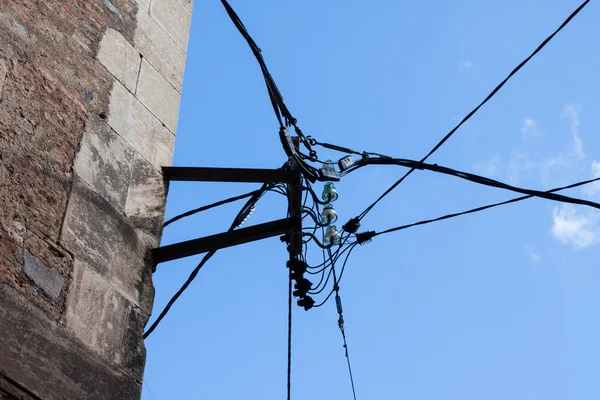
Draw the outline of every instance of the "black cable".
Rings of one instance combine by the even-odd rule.
[[[442,139],[421,161],[422,163],[426,160],[436,151],[467,121],[485,104],[507,83],[510,78],[514,75],[542,49],[552,40],[554,36],[560,32],[591,0],[586,0],[563,22],[557,30],[556,30],[548,37],[524,60],[473,110],[463,118],[464,119],[447,134]],[[364,218],[365,215],[381,200],[394,189],[407,177],[416,169],[412,167],[407,173],[396,182],[387,190],[373,203],[362,212],[358,217],[360,219]]]
[[[344,343],[345,355],[346,356],[349,373],[350,379],[353,395],[354,400],[356,400],[356,395],[355,388],[350,360],[347,343],[346,339],[345,330],[341,328],[341,331]]]
[[[288,302],[288,339],[287,378],[287,400],[291,400],[291,368],[292,346],[292,291],[292,270],[290,267],[289,272],[289,279]]]
[[[260,189],[241,195],[237,196],[224,200],[213,203],[209,205],[200,207],[186,212],[178,215],[164,222],[163,226],[165,227],[181,219],[195,214],[215,207],[219,206],[242,199],[253,195],[259,193],[261,189]]]
[[[586,205],[591,207],[600,209],[600,204],[595,202],[552,193],[552,192],[534,190],[517,187],[510,185],[488,178],[473,174],[452,169],[434,164],[429,164],[412,160],[385,158],[379,159],[369,159],[360,162],[369,165],[375,164],[378,165],[397,165],[411,168],[411,170],[420,169],[428,170],[453,176],[483,185],[495,187],[512,191],[536,197],[544,198],[550,200],[581,205]]]
[[[196,277],[199,271],[203,266],[217,251],[213,250],[205,254],[205,255],[200,262],[192,272],[186,281],[170,300],[150,327],[143,335],[143,339],[146,339],[156,328],[169,311],[174,304]],[[228,231],[229,232],[239,225],[239,218],[246,209],[256,203],[256,202],[268,188],[269,184],[263,184],[262,188],[248,200],[234,219],[234,220]]]
[[[481,211],[495,207],[516,202],[534,197],[531,195],[527,195],[509,200],[480,207],[457,213],[450,214],[430,220],[426,220],[385,230],[385,231],[375,233],[376,236],[409,228],[414,226],[427,224],[447,219]],[[600,181],[600,177],[593,179],[550,190],[545,193],[550,193],[573,188],[597,181]]]

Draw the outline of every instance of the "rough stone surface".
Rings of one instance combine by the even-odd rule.
[[[133,171],[129,185],[125,214],[136,227],[146,231],[152,235],[160,237],[162,230],[162,226],[166,200],[165,195],[166,191],[165,184],[162,174],[157,171],[154,166],[140,156],[136,156],[133,166]]]
[[[2,98],[2,93],[6,77],[8,70],[8,68],[5,60],[0,59],[0,102]]]
[[[156,158],[157,146],[161,145],[166,148],[173,148],[174,140],[174,135],[138,100],[119,83],[115,83],[112,92],[110,104],[110,113],[108,119],[109,125],[135,149],[139,153],[145,158],[153,164],[155,164]]]
[[[119,210],[124,210],[134,154],[133,148],[118,135],[103,121],[93,115],[88,118],[87,126],[82,140],[81,147],[76,159],[74,169],[75,173],[85,181],[98,193]]]
[[[141,336],[152,305],[154,290],[151,282],[152,266],[148,249],[158,246],[164,193],[158,167],[171,162],[178,107],[191,14],[185,0],[0,0],[0,398],[89,399],[139,399],[145,352]],[[139,93],[146,105],[135,98],[143,59],[145,63],[145,85]],[[155,94],[169,100],[167,107],[156,103],[148,85],[158,83]],[[139,170],[132,175],[133,162]]]
[[[157,69],[177,90],[181,91],[185,66],[186,54],[175,42],[147,13],[140,9],[137,16],[138,24],[135,34],[134,40],[136,48],[141,52],[145,59]]]
[[[67,325],[81,340],[91,348],[111,361],[120,364],[122,356],[122,345],[127,323],[128,313],[131,303],[112,288],[105,279],[80,262],[76,260],[74,264],[73,278],[69,292],[65,317]]]
[[[190,12],[182,5],[180,1],[168,0],[152,0],[150,6],[150,14],[153,19],[157,21],[160,26],[168,33],[183,50],[187,49],[191,18]]]
[[[146,349],[143,341],[139,340],[143,333],[146,324],[150,316],[137,307],[132,306],[128,316],[127,328],[123,342],[123,351],[122,349],[123,358],[122,365],[125,370],[134,376],[142,378],[144,371],[146,356]]]
[[[151,309],[153,298],[143,291],[145,285],[152,287],[150,277],[146,275],[146,270],[151,270],[151,266],[145,261],[146,253],[149,249],[139,238],[135,228],[127,218],[116,210],[82,181],[77,180],[73,188],[69,205],[64,222],[61,241],[67,249],[71,251],[76,258],[85,262],[95,271],[103,277],[124,296],[149,313]]]
[[[131,91],[135,91],[141,60],[140,54],[118,31],[108,28],[102,39],[97,56],[97,59],[122,83]]]
[[[150,1],[151,0],[136,0],[138,4],[140,10],[143,10],[147,12],[149,11]]]
[[[175,133],[177,127],[180,97],[180,93],[176,91],[158,71],[143,59],[136,93],[136,95],[140,102],[146,107],[163,123],[169,128],[171,132]]]
[[[179,0],[181,4],[183,4],[186,9],[191,13],[193,9],[194,1],[195,0]]]
[[[130,375],[106,361],[89,349],[65,328],[49,319],[38,309],[33,306],[5,284],[0,284],[0,349],[2,349],[2,358],[0,362],[0,373],[38,397],[47,400],[82,399],[92,400],[119,399],[139,399],[141,395],[141,385]]]
[[[65,280],[56,270],[48,267],[39,259],[32,255],[29,251],[25,250],[24,253],[24,262],[23,269],[26,275],[53,300],[56,300],[59,296],[62,290]]]

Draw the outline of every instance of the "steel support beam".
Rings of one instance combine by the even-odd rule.
[[[292,184],[300,182],[300,173],[296,170],[270,169],[223,168],[187,167],[163,167],[163,176],[168,181],[193,181],[216,182],[235,182],[258,183],[277,183]]]
[[[194,255],[233,246],[288,233],[297,232],[301,231],[302,222],[301,217],[291,217],[236,230],[178,243],[157,248],[152,250],[152,254],[155,266],[160,263]]]

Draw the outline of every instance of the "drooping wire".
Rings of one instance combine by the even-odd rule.
[[[194,280],[200,270],[204,265],[216,252],[216,250],[212,250],[204,255],[204,256],[197,266],[192,272],[186,281],[178,291],[173,296],[147,331],[142,335],[145,340],[156,328],[169,311],[173,305]],[[269,184],[264,184],[259,191],[250,198],[234,219],[234,220],[228,231],[229,232],[233,230],[240,222],[240,217],[247,208],[253,206],[268,189]]]
[[[510,73],[480,104],[469,113],[447,134],[440,140],[426,156],[422,158],[421,162],[425,161],[435,152],[467,121],[484,105],[525,65],[552,40],[556,34],[560,32],[591,0],[585,0],[578,8],[549,36],[524,60],[515,68]],[[365,217],[370,210],[401,183],[407,177],[417,168],[412,168],[397,181],[369,206],[358,216],[359,220]]]
[[[288,300],[288,330],[287,334],[288,338],[288,345],[287,352],[288,350],[287,359],[287,400],[291,400],[291,370],[292,348],[292,286],[292,270],[293,269],[289,268],[289,277]]]
[[[530,195],[514,198],[509,200],[475,208],[461,212],[446,215],[433,219],[421,221],[388,229],[374,234],[374,236],[377,236],[406,229],[414,226],[423,225],[448,219],[485,210],[499,206],[525,200],[535,196]],[[573,188],[594,182],[600,181],[600,177],[576,183],[566,186],[549,190],[545,193],[551,193]]]
[[[261,188],[247,193],[233,197],[213,203],[209,205],[203,206],[186,212],[178,215],[164,222],[163,227],[165,227],[177,221],[203,211],[226,204],[232,202],[245,198],[250,197],[261,192]],[[274,188],[270,190],[276,191]]]
[[[474,174],[456,170],[434,164],[429,164],[412,160],[389,158],[381,158],[379,159],[369,159],[358,162],[367,165],[373,164],[382,165],[397,165],[411,168],[411,170],[420,169],[433,171],[456,177],[480,184],[504,189],[528,195],[529,196],[538,197],[550,200],[574,204],[585,205],[600,209],[600,204],[595,202],[571,197],[552,193],[552,192],[527,189],[513,186],[488,178]]]

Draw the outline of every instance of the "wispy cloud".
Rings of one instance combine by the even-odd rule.
[[[528,259],[531,264],[539,264],[541,260],[541,257],[537,251],[533,246],[526,246],[525,251],[525,253]]]
[[[489,178],[493,177],[497,175],[502,164],[502,160],[500,156],[496,153],[488,160],[483,161],[479,161],[473,164],[473,168],[477,173]]]
[[[524,139],[533,139],[542,137],[544,134],[539,128],[539,123],[532,118],[526,118],[523,122],[520,129]]]
[[[566,104],[563,109],[563,116],[569,120],[570,124],[570,131],[572,136],[573,142],[573,147],[572,152],[576,157],[581,159],[585,157],[585,154],[583,150],[583,145],[579,133],[580,124],[579,113],[578,107],[572,104]]]
[[[571,205],[556,206],[553,210],[553,224],[551,228],[551,234],[558,240],[564,244],[570,245],[576,249],[582,249],[599,243],[599,238],[598,213],[593,212],[583,213]]]
[[[596,182],[586,185],[583,190],[588,196],[593,197],[600,196],[600,181],[596,181]],[[596,161],[593,161],[591,167],[591,174],[592,178],[596,178],[600,177],[600,162]]]
[[[459,63],[458,66],[459,71],[464,71],[473,67],[473,64],[471,60],[464,60]]]

